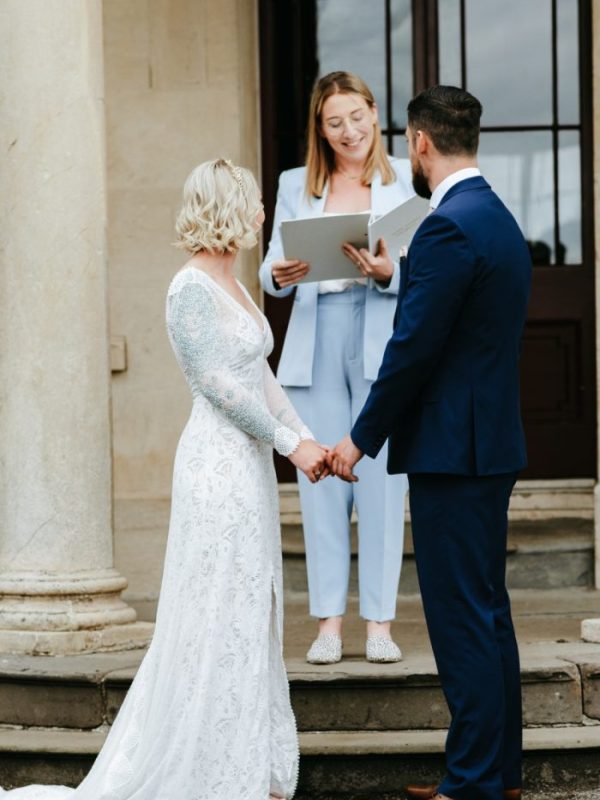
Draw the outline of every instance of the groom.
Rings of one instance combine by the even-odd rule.
[[[388,472],[408,473],[415,554],[425,615],[440,678],[452,718],[446,745],[447,774],[438,788],[406,787],[410,797],[434,796],[456,800],[499,800],[521,796],[521,704],[519,660],[505,580],[507,509],[517,472],[527,464],[519,404],[519,353],[530,287],[531,265],[527,245],[514,219],[478,171],[476,157],[482,108],[477,98],[457,88],[437,85],[417,95],[408,106],[407,139],[415,192],[431,200],[431,212],[415,234],[402,269],[395,328],[367,401],[350,434],[330,454],[330,467],[341,478],[356,480],[351,470],[364,453],[373,458],[389,438]]]

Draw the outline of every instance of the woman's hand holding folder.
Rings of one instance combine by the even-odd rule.
[[[272,276],[275,287],[283,289],[293,285],[299,282],[309,272],[310,268],[308,263],[297,260],[281,260],[273,262],[272,267]]]
[[[364,248],[357,249],[347,241],[341,246],[344,253],[350,260],[354,262],[360,272],[367,278],[371,278],[380,283],[389,283],[393,275],[394,269],[394,265],[389,253],[384,239],[379,239],[375,255],[370,253],[368,249]]]

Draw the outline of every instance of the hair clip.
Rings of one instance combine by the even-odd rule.
[[[223,159],[218,159],[217,164],[223,164],[227,166],[231,172],[241,191],[244,196],[246,195],[246,191],[241,169],[237,166],[229,159]]]

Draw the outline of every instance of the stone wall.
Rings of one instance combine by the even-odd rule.
[[[170,246],[184,178],[197,163],[219,156],[227,156],[258,173],[259,143],[258,119],[257,28],[255,0],[103,0],[108,191],[108,236],[111,336],[125,338],[128,368],[112,375],[114,488],[116,498],[164,498],[170,495],[174,450],[190,409],[190,397],[168,344],[164,323],[164,300],[170,278],[185,261],[186,255]],[[258,255],[256,251],[240,260],[239,275],[258,299],[257,277]]]

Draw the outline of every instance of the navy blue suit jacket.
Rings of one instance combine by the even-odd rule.
[[[374,458],[389,437],[388,472],[393,473],[443,473],[469,475],[490,475],[516,471],[526,466],[526,450],[520,414],[519,387],[519,367],[520,343],[526,316],[531,277],[531,263],[528,247],[514,218],[482,177],[474,177],[455,184],[444,196],[438,208],[424,220],[415,235],[401,269],[401,281],[394,332],[387,345],[377,378],[350,435],[353,441],[365,453]]]

